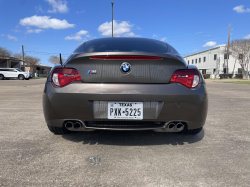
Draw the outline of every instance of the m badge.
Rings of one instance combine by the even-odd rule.
[[[96,70],[89,70],[87,74],[96,74],[97,73]]]

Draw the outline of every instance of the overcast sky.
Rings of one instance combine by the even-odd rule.
[[[137,0],[114,0],[114,37],[142,37],[165,41],[175,47],[179,52],[183,56],[210,48],[217,45],[227,42],[229,25],[231,22],[231,38],[250,38],[250,0],[211,0],[207,1],[203,0],[193,0],[189,1],[185,0],[158,0],[151,1],[145,0],[141,1]],[[41,58],[41,63],[53,66],[48,62],[49,56],[61,53],[65,59],[82,42],[96,38],[111,37],[111,1],[103,0],[93,0],[89,1],[81,0],[68,1],[64,0],[0,0],[0,10],[1,14],[0,23],[0,46],[8,49],[16,53],[21,51],[21,45],[23,45],[27,55],[32,55]]]

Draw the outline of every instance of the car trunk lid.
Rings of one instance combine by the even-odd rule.
[[[186,65],[182,58],[174,55],[158,54],[158,58],[160,57],[160,59],[151,59],[144,58],[140,59],[136,58],[135,59],[129,58],[115,58],[111,59],[103,58],[99,59],[94,57],[107,56],[111,56],[119,54],[117,53],[105,55],[98,53],[98,55],[94,53],[93,54],[87,53],[89,54],[83,54],[77,55],[67,62],[66,67],[74,68],[78,70],[82,79],[83,83],[169,83],[171,77],[174,71],[178,69],[186,69]],[[130,71],[126,73],[121,70],[121,63],[128,62],[131,66]],[[136,53],[137,55],[133,54],[133,56],[146,57],[155,57],[157,56],[154,52],[151,56],[148,52],[146,56],[145,54],[140,54]],[[131,53],[126,53],[121,55],[124,57],[131,56]]]

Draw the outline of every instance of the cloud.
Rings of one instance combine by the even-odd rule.
[[[5,36],[5,34],[1,34],[1,36]]]
[[[193,50],[193,52],[198,51],[198,49],[194,49],[196,50]]]
[[[21,30],[15,29],[11,30],[14,32],[21,32]]]
[[[31,17],[27,17],[25,18],[20,20],[19,24],[23,26],[34,26],[40,28],[46,29],[50,28],[55,29],[63,29],[75,27],[75,24],[69,24],[66,19],[62,20],[57,19],[53,18],[50,18],[50,16],[37,16],[35,15]]]
[[[153,37],[158,37],[158,35],[154,34]]]
[[[119,23],[115,20],[114,21],[113,29],[113,34],[116,38],[117,37],[128,35],[132,35],[131,33],[131,29],[134,25],[127,21],[123,21]],[[106,36],[112,36],[112,22],[105,22],[99,26],[98,31],[101,32],[101,35]],[[137,36],[139,35],[135,35],[133,36]]]
[[[250,39],[250,34],[246,36],[245,35],[244,39]]]
[[[163,39],[162,37],[160,41],[164,41],[163,42],[167,39],[165,36]]]
[[[202,46],[204,47],[212,47],[216,45],[216,42],[212,41],[208,42],[207,43]]]
[[[240,5],[235,7],[232,9],[238,13],[241,13],[250,12],[250,9],[249,8],[245,9],[244,10],[244,5]]]
[[[140,35],[136,35],[132,32],[128,33],[126,33],[122,36],[127,37],[142,37]]]
[[[28,29],[26,33],[39,33],[45,31],[42,29]]]
[[[18,41],[18,38],[10,35],[7,35],[8,39],[11,40]]]
[[[43,14],[43,10],[41,5],[37,6],[35,8],[37,12],[42,12]]]
[[[77,11],[78,15],[80,13],[84,13],[86,11],[83,10],[81,11]]]
[[[62,13],[66,13],[68,12],[67,1],[57,0],[58,1],[54,0],[44,0],[47,1],[52,7],[52,9],[47,11],[50,13],[55,13],[57,12]]]
[[[82,30],[73,35],[72,36],[68,36],[63,39],[68,40],[73,40],[82,41],[83,40],[82,37],[84,34],[86,37],[90,37],[90,35],[88,35],[88,31]]]
[[[198,32],[194,34],[200,34],[204,32]]]

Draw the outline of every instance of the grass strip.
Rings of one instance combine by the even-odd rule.
[[[227,81],[225,82],[225,81],[221,83],[229,83],[242,84],[250,84],[250,81]]]

